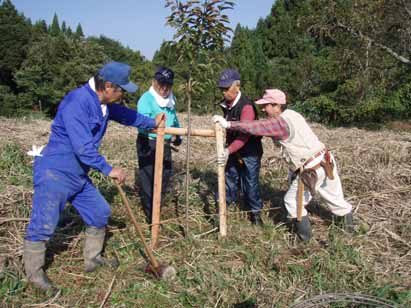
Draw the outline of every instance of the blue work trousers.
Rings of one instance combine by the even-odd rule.
[[[98,228],[102,228],[106,226],[111,213],[110,206],[86,174],[73,174],[66,170],[53,169],[50,165],[42,161],[43,157],[37,157],[34,166],[33,171],[34,195],[33,195],[31,219],[26,231],[26,235],[25,239],[31,241],[48,241],[54,233],[61,214],[67,202],[69,202],[76,208],[86,225]]]
[[[230,155],[225,169],[226,185],[226,196],[227,204],[237,201],[238,189],[240,188],[243,195],[246,206],[255,214],[258,214],[261,210],[263,206],[260,194],[259,181],[259,175],[261,163],[261,156],[248,156],[239,158],[235,155]]]

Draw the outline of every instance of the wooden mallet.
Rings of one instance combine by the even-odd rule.
[[[146,268],[145,271],[146,272],[154,274],[155,277],[159,279],[169,280],[173,280],[176,275],[176,271],[174,267],[164,264],[160,264],[155,258],[151,249],[147,244],[143,235],[141,228],[137,222],[129,204],[128,198],[126,196],[124,191],[118,182],[114,181],[116,185],[123,203],[125,206],[135,228],[143,244],[146,253],[149,259],[150,263]]]

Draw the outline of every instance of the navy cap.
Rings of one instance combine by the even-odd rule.
[[[230,88],[234,81],[239,80],[240,80],[240,75],[238,71],[234,69],[225,69],[221,74],[218,83],[218,87],[221,88]]]
[[[159,83],[163,83],[171,85],[173,85],[174,76],[174,72],[170,69],[165,67],[160,67],[156,72],[154,76],[154,79],[158,81]]]
[[[100,69],[99,74],[105,81],[109,81],[125,90],[126,91],[132,93],[138,89],[137,85],[130,81],[129,82],[129,78],[131,71],[130,66],[124,63],[112,61],[106,64]]]

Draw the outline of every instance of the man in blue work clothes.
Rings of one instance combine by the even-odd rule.
[[[94,271],[98,265],[109,265],[116,266],[118,261],[105,259],[101,256],[105,235],[105,230],[111,210],[109,205],[87,175],[90,167],[121,183],[125,181],[126,173],[124,169],[116,167],[112,167],[98,151],[110,119],[122,124],[147,129],[156,127],[163,115],[159,115],[156,119],[151,119],[123,106],[114,103],[121,100],[125,91],[134,92],[138,89],[135,84],[129,81],[130,67],[126,64],[118,62],[110,62],[102,67],[96,75],[87,84],[68,93],[60,104],[55,118],[51,126],[51,134],[47,146],[35,159],[33,170],[34,193],[31,219],[26,231],[23,254],[26,273],[29,281],[39,288],[46,291],[53,288],[43,269],[45,261],[46,243],[54,233],[60,214],[68,201],[75,207],[86,224],[84,254],[86,272]]]
[[[176,112],[175,105],[176,100],[173,94],[172,89],[174,78],[174,73],[171,69],[164,67],[160,67],[154,75],[150,89],[142,95],[137,104],[137,108],[138,112],[146,116],[153,118],[160,113],[165,113],[166,117],[165,127],[180,127]],[[143,129],[139,129],[138,137],[136,142],[139,168],[140,194],[144,211],[148,222],[152,223],[152,210],[154,177],[155,156],[156,146],[156,134],[151,133]],[[162,185],[162,192],[166,191],[172,172],[172,157],[170,143],[176,146],[181,145],[181,137],[165,134],[165,140]]]

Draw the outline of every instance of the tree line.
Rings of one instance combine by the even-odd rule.
[[[193,81],[190,97],[192,111],[200,114],[214,112],[222,95],[216,87],[219,72],[225,67],[235,67],[240,71],[242,78],[242,92],[254,99],[258,98],[266,88],[280,88],[286,92],[293,108],[302,112],[312,120],[329,124],[340,125],[411,118],[411,3],[406,0],[276,0],[266,18],[258,20],[255,28],[251,29],[238,24],[232,32],[232,37],[224,49],[209,48],[207,52],[199,53],[195,63],[203,63],[194,69],[192,59],[181,59],[172,44],[163,41],[151,62],[144,58],[139,51],[134,51],[118,42],[107,37],[85,37],[80,23],[73,32],[64,21],[60,24],[56,14],[50,26],[43,20],[33,23],[16,10],[11,0],[2,0],[0,8],[0,115],[7,116],[24,115],[35,112],[52,116],[61,98],[70,90],[86,81],[103,63],[112,59],[129,63],[133,68],[133,79],[141,86],[136,95],[128,97],[133,107],[136,100],[149,86],[155,67],[159,65],[169,66],[177,73],[174,91],[177,97],[179,112],[186,109],[186,82],[188,73]]]

